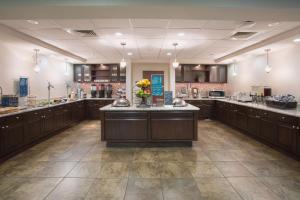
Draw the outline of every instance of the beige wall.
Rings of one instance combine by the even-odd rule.
[[[300,45],[294,45],[296,46],[289,47],[276,52],[270,53],[270,65],[272,66],[272,70],[268,75],[265,71],[266,61],[266,56],[264,55],[251,57],[247,59],[237,63],[237,76],[232,76],[233,68],[234,67],[230,66],[229,71],[229,83],[233,90],[237,92],[250,92],[251,86],[256,85],[269,86],[272,88],[273,94],[291,94],[297,97],[298,102],[300,102]]]
[[[164,84],[165,90],[169,90],[170,86],[170,79],[169,75],[170,71],[169,67],[169,63],[132,63],[132,86],[134,86],[136,81],[137,81],[143,78],[143,71],[164,71]]]
[[[71,65],[68,66],[69,74],[68,76],[64,76],[65,70],[66,68],[64,60],[60,60],[44,56],[40,58],[41,64],[40,63],[41,70],[40,74],[33,71],[34,65],[34,53],[32,44],[26,42],[20,39],[12,37],[4,32],[0,29],[0,85],[3,89],[3,94],[15,94],[14,81],[19,79],[20,75],[21,76],[29,77],[30,87],[31,94],[37,96],[37,98],[47,98],[47,82],[48,80],[52,82],[55,88],[52,91],[52,97],[66,96],[66,89],[65,82],[67,81],[73,83],[73,74]]]

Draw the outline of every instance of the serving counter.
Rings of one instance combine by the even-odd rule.
[[[107,142],[107,146],[191,146],[193,141],[197,140],[197,125],[199,108],[189,104],[185,107],[180,107],[166,106],[160,107],[140,108],[135,106],[127,107],[112,107],[111,104],[100,109],[101,113],[101,128],[102,140]]]

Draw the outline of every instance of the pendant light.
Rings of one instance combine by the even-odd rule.
[[[124,54],[125,50],[125,47],[126,43],[124,42],[121,43],[122,47],[122,55],[123,57],[120,63],[120,67],[123,68],[125,68],[127,64],[125,60]]]
[[[270,73],[272,69],[270,65],[269,64],[269,53],[271,50],[272,49],[267,49],[265,50],[267,59],[267,64],[265,68],[266,73]]]
[[[35,65],[34,70],[36,73],[40,72],[40,68],[38,62],[38,55],[39,49],[34,49],[35,53]]]
[[[65,59],[65,71],[64,75],[67,76],[69,76],[68,66],[68,62],[67,61],[69,60]]]
[[[178,68],[179,66],[179,62],[177,60],[177,54],[176,50],[178,50],[176,48],[178,44],[179,43],[175,43],[173,44],[174,48],[175,58],[172,64],[173,68]]]
[[[236,64],[236,60],[234,60],[233,65],[233,71],[232,75],[235,76],[239,75],[237,73]]]

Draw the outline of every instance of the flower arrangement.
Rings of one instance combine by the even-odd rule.
[[[142,100],[140,106],[140,107],[144,107],[148,106],[147,103],[147,98],[151,96],[151,93],[150,88],[151,82],[147,79],[143,79],[141,80],[136,83],[137,87],[141,88],[136,92],[136,96],[140,98],[142,98]]]

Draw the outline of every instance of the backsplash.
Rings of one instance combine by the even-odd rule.
[[[179,90],[180,92],[180,88],[184,87],[189,88],[189,87],[193,88],[193,87],[197,88],[201,91],[219,90],[224,90],[226,95],[226,96],[232,94],[232,90],[229,84],[227,84],[221,83],[223,84],[217,83],[176,83],[176,95]]]
[[[112,96],[115,97],[117,97],[116,93],[118,89],[126,88],[126,83],[103,83],[105,85],[111,84],[112,86],[113,92]],[[89,98],[91,91],[90,93],[91,89],[91,85],[93,84],[100,88],[100,86],[102,83],[79,83],[80,85],[87,94]]]

